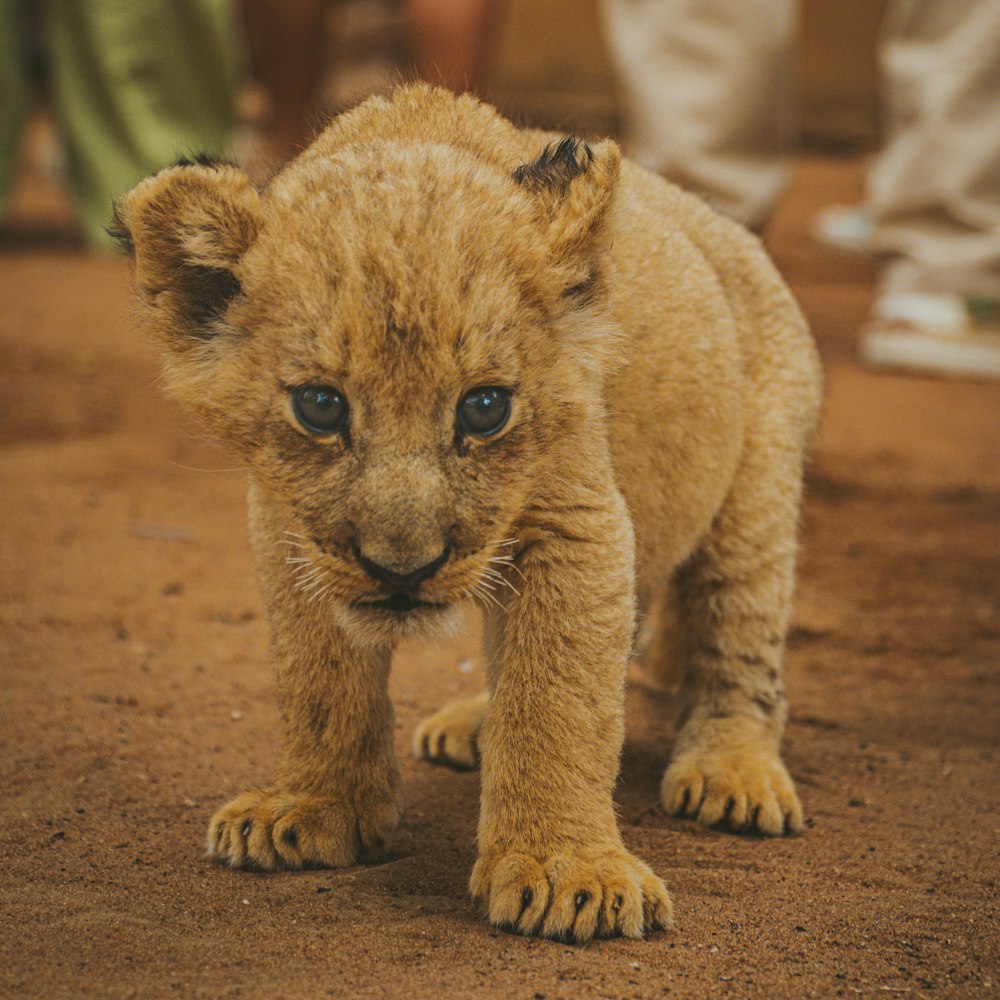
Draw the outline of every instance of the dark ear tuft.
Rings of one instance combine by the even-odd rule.
[[[516,182],[536,191],[546,188],[565,191],[573,179],[586,172],[593,159],[593,152],[586,142],[575,137],[570,136],[557,143],[549,144],[537,159],[531,163],[522,165],[515,169],[513,176]]]
[[[598,230],[615,191],[620,170],[620,151],[612,140],[601,140],[592,146],[577,138],[569,137],[545,148],[537,159],[514,170],[511,177],[530,197],[535,204],[538,218],[547,231],[549,242],[557,258],[566,254],[575,254],[584,248]]]
[[[121,252],[131,259],[135,258],[135,248],[131,233],[123,218],[120,203],[114,203],[111,221],[105,230],[116,244]]]
[[[216,158],[204,152],[195,152],[190,157],[180,156],[173,165],[177,167],[186,167],[199,166],[211,169],[220,169],[236,165],[232,163]]]

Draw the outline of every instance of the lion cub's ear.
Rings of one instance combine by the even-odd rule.
[[[591,146],[581,140],[570,137],[558,143],[549,145],[535,161],[518,167],[513,174],[515,181],[534,194],[547,227],[548,237],[557,256],[570,255],[584,247],[597,228],[611,202],[619,177],[621,155],[618,146],[612,140],[605,140]]]
[[[135,278],[146,316],[154,333],[172,350],[183,351],[216,337],[229,303],[240,292],[239,262],[255,240],[260,222],[260,199],[246,176],[235,167],[202,161],[168,168],[140,183],[116,205],[111,232],[134,259]]]

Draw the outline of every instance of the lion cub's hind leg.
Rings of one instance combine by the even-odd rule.
[[[436,763],[468,769],[479,767],[479,756],[477,742],[478,734],[489,705],[489,693],[484,691],[471,698],[460,699],[450,703],[433,715],[419,723],[414,733],[413,750],[417,757]]]
[[[778,753],[787,710],[780,671],[791,602],[802,457],[801,448],[772,440],[772,446],[748,454],[709,536],[678,574],[686,660],[681,692],[681,726],[661,788],[661,799],[668,813],[696,818],[702,824],[771,836],[802,831],[802,810],[790,776]]]
[[[669,691],[675,689],[681,681],[685,659],[685,648],[676,583],[672,578],[667,584],[660,588],[650,597],[640,597],[640,626],[636,639],[634,653],[641,679],[656,688]]]

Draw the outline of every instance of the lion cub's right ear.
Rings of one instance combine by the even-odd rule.
[[[116,205],[111,232],[134,259],[134,274],[147,320],[153,332],[173,351],[186,351],[218,336],[227,306],[240,291],[239,262],[255,241],[259,229],[261,210],[259,196],[247,177],[235,167],[202,161],[170,167],[141,182]]]
[[[611,203],[619,179],[621,154],[614,141],[606,140],[590,145],[571,136],[559,142],[547,146],[535,161],[518,167],[513,174],[514,180],[533,195],[545,225],[549,242],[557,259],[571,257],[586,248],[597,231]]]

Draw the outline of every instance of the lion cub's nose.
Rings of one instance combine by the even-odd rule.
[[[366,573],[374,579],[394,588],[411,588],[432,577],[447,560],[451,550],[447,546],[436,559],[422,566],[407,572],[401,573],[378,564],[366,558],[356,546],[353,552],[358,563]]]

